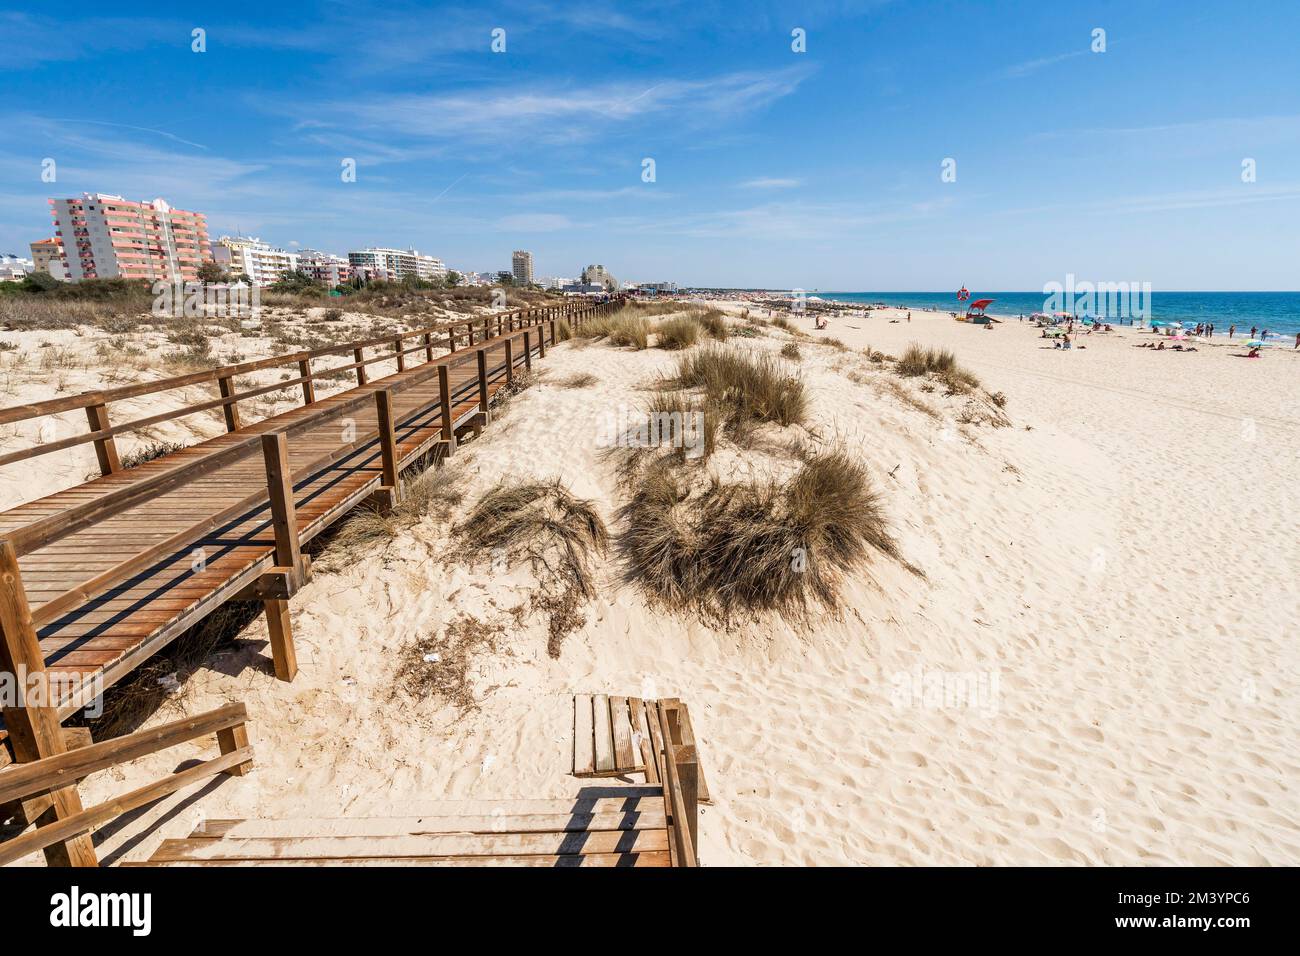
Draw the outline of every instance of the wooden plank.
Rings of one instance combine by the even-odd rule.
[[[350,857],[421,857],[531,855],[577,855],[667,850],[669,834],[664,829],[576,833],[496,833],[482,834],[440,833],[394,836],[360,836],[283,838],[279,837],[253,837],[228,840],[203,838],[164,840],[151,859],[158,860],[346,859]]]
[[[595,773],[615,773],[614,751],[608,695],[595,695],[593,699],[593,720],[595,763]]]
[[[690,719],[688,705],[676,698],[666,698],[664,702],[669,705],[670,710],[675,709],[678,715],[678,720],[681,732],[681,743],[699,750]],[[705,778],[702,762],[698,771],[699,802],[704,803],[711,803],[711,799]]]
[[[644,702],[639,698],[632,698],[629,700],[634,732],[639,735],[639,748],[647,784],[660,783],[658,768],[654,753],[653,739],[650,733]]]
[[[384,818],[311,818],[234,820],[212,819],[201,821],[189,835],[189,839],[298,838],[321,837],[417,836],[444,833],[492,834],[497,833],[559,833],[666,829],[667,820],[662,807],[647,800],[644,810],[624,812],[613,810],[594,813],[535,813],[531,814],[487,813],[457,815]]]
[[[414,867],[418,866],[475,867],[540,867],[561,868],[650,867],[665,868],[670,865],[667,851],[639,851],[631,853],[567,855],[529,855],[389,858],[385,857],[355,857],[344,859],[301,859],[178,861],[164,860],[121,863],[125,867],[241,867],[265,865],[280,867]]]
[[[590,695],[574,695],[574,776],[583,776],[593,774],[595,767],[592,699]]]
[[[191,717],[166,723],[154,728],[82,747],[36,761],[18,765],[0,776],[0,803],[66,785],[91,773],[159,751],[186,741],[246,723],[247,713],[244,703],[234,703]]]
[[[640,764],[632,744],[632,730],[627,697],[612,696],[609,703],[615,762],[615,768],[620,774],[639,769]]]

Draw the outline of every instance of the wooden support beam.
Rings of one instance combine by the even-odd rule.
[[[546,336],[546,325],[543,323],[538,326],[537,333],[539,358],[545,358]]]
[[[221,755],[225,755],[242,750],[251,753],[246,724],[241,723],[233,727],[218,731],[217,737]],[[220,771],[225,774],[232,776],[245,776],[252,768],[252,759]]]
[[[275,675],[277,679],[286,682],[292,682],[298,671],[295,648],[292,633],[288,601],[280,599],[267,599],[263,603],[269,634]]]
[[[263,434],[261,438],[271,512],[272,527],[275,540],[276,565],[298,568],[303,567],[297,526],[292,477],[288,462],[287,437],[282,431]]]
[[[382,510],[390,512],[400,499],[399,460],[395,431],[395,421],[390,390],[386,388],[375,392],[378,427],[378,436],[381,453],[382,483],[377,492],[377,499]],[[440,373],[445,372],[445,366],[439,366]]]
[[[445,452],[448,456],[453,452],[456,442],[453,427],[449,373],[448,367],[444,364],[438,367],[439,400],[441,409],[442,429],[441,437],[445,445]]]
[[[524,354],[524,363],[526,371],[531,371],[531,338],[533,333],[530,329],[523,332]]]
[[[356,374],[358,385],[363,387],[367,382],[366,366],[363,364],[357,364],[356,369]],[[364,363],[364,348],[358,347],[354,349],[354,362],[359,363]]]
[[[101,475],[106,475],[122,470],[113,435],[107,438],[94,440],[94,444]],[[105,404],[99,403],[85,407],[91,432],[105,430],[111,427]]]
[[[504,351],[506,375],[506,384],[512,384],[514,379],[513,346],[513,341],[508,338],[504,341]]]
[[[298,364],[300,373],[300,377],[304,378],[302,385],[304,404],[312,404],[315,400],[314,381],[311,377],[311,361],[309,357],[300,360]]]
[[[479,404],[480,412],[484,417],[485,422],[490,420],[490,412],[489,408],[490,400],[487,377],[486,350],[480,347],[477,351],[477,374],[479,390]]]
[[[227,432],[237,431],[241,425],[237,402],[232,401],[222,406]],[[229,376],[222,376],[218,380],[220,394],[223,399],[230,399],[235,392],[233,377]]]
[[[0,666],[21,689],[31,687],[33,674],[45,678],[44,661],[21,576],[16,552],[9,540],[0,540]],[[66,743],[54,702],[47,699],[40,701],[38,706],[26,706],[35,702],[24,699],[24,706],[6,707],[3,714],[16,759],[20,764],[66,753]],[[44,848],[47,864],[59,866],[97,866],[97,858],[89,835],[82,833],[71,835]],[[83,808],[75,784],[51,791],[51,807],[37,822],[38,827],[52,825],[81,813]],[[47,683],[43,688],[48,699],[50,687]]]
[[[404,351],[404,343],[402,338],[398,337],[393,343],[398,373],[406,370],[406,361]]]

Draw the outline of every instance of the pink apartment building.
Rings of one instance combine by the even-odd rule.
[[[162,199],[145,202],[133,202],[114,195],[85,193],[78,199],[49,199],[58,238],[63,246],[69,281],[93,278],[196,280],[199,264],[210,258],[205,215],[172,208]]]

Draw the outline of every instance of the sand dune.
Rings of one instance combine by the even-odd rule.
[[[1082,338],[1086,348],[1062,354],[1014,321],[987,332],[935,314],[880,312],[830,328],[850,349],[804,343],[801,370],[812,394],[817,441],[839,443],[867,464],[894,522],[902,554],[926,572],[924,581],[883,556],[845,586],[845,607],[802,630],[768,619],[725,633],[651,609],[607,561],[587,624],[550,660],[542,621],[514,625],[510,610],[528,599],[534,579],[521,567],[502,576],[444,561],[449,527],[432,519],[342,570],[320,574],[293,603],[301,672],[290,687],[270,677],[262,622],[195,676],[157,721],[236,698],[248,701],[259,770],[165,815],[168,804],[110,839],[129,858],[144,858],[159,839],[188,831],[197,815],[271,817],[414,812],[436,800],[566,796],[580,785],[570,775],[572,692],[676,695],[689,702],[715,804],[703,811],[700,853],[705,864],[1300,864],[1300,782],[1296,574],[1300,553],[1292,496],[1300,434],[1300,360],[1279,350],[1250,362],[1217,343],[1190,355],[1135,349],[1131,330]],[[471,501],[502,475],[562,476],[575,494],[597,500],[611,522],[620,498],[595,441],[599,415],[644,401],[640,385],[672,363],[670,354],[563,345],[548,352],[544,382],[516,397],[500,421],[459,453]],[[479,710],[466,714],[393,692],[395,650],[442,627],[460,613],[506,624],[503,640],[471,669]],[[860,354],[866,345],[898,356],[910,341],[952,347],[988,390],[1005,393],[1011,427],[959,424],[961,401],[921,391]],[[121,770],[88,782],[87,799],[120,789]],[[128,769],[133,779],[172,769],[178,755]],[[790,336],[769,329],[744,347],[777,350]],[[581,370],[599,379],[591,389],[548,385]]]

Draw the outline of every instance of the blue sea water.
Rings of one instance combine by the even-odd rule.
[[[1260,331],[1269,330],[1269,342],[1292,346],[1300,327],[1300,292],[1152,292],[1150,296],[1150,319],[1188,323],[1213,322],[1216,327],[1216,335],[1227,335],[1229,326],[1235,324],[1239,338],[1254,326]],[[816,291],[808,294],[835,301],[962,312],[968,303],[957,301],[955,291],[937,292],[828,292]],[[1041,292],[988,292],[971,288],[971,301],[989,297],[995,300],[988,308],[989,314],[1002,318],[1048,311],[1048,296]]]

